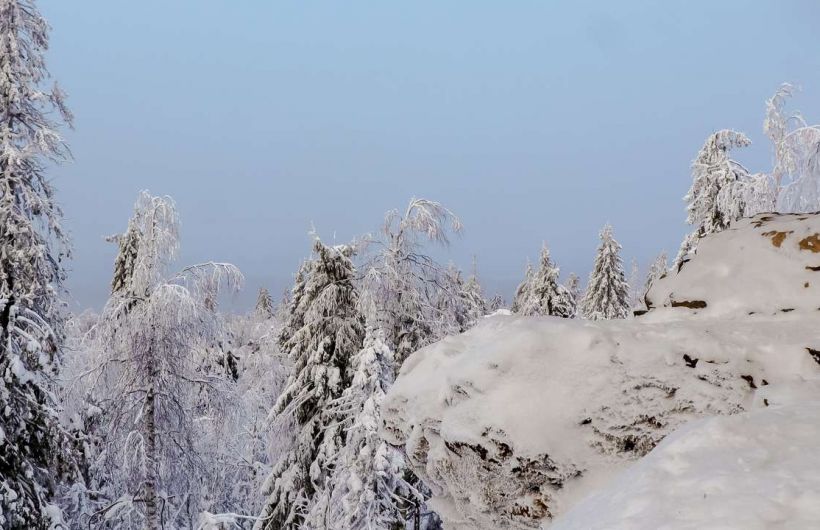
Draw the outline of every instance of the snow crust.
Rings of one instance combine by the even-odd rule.
[[[805,403],[820,396],[807,382],[820,378],[820,297],[813,284],[820,274],[805,267],[820,265],[820,254],[800,247],[800,241],[820,233],[820,219],[815,215],[787,216],[768,215],[742,221],[736,227],[700,240],[697,251],[681,269],[656,282],[647,297],[661,301],[643,317],[625,320],[587,321],[549,317],[491,316],[467,332],[419,350],[406,361],[384,404],[384,435],[389,442],[403,447],[412,466],[434,493],[433,503],[450,529],[535,528],[570,509],[579,500],[650,451],[668,435],[694,419],[742,413],[755,407],[774,407],[801,387]],[[808,407],[768,412],[710,425],[714,444],[723,433],[730,437],[723,457],[730,457],[733,443],[744,443],[732,429],[773,420],[806,424],[817,411]],[[704,307],[673,306],[671,301],[703,301]],[[773,245],[771,232],[787,232],[780,246]],[[656,506],[657,523],[673,505]],[[797,440],[792,447],[800,453],[803,442]],[[710,463],[696,464],[706,473]],[[766,496],[750,489],[742,494]],[[727,475],[743,468],[738,463]],[[615,510],[612,521],[624,515]]]

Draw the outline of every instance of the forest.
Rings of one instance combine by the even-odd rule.
[[[430,530],[449,527],[431,498],[444,496],[441,483],[429,484],[422,464],[384,420],[393,383],[409,374],[418,352],[447,338],[481,331],[484,321],[500,318],[573,319],[596,325],[598,321],[633,320],[654,309],[648,295],[660,279],[677,274],[696,255],[701,241],[733,227],[738,221],[768,212],[803,213],[820,211],[820,130],[788,107],[797,90],[786,82],[765,103],[764,131],[771,142],[773,167],[746,169],[732,154],[751,143],[744,133],[729,129],[716,131],[692,149],[691,184],[681,210],[692,230],[671,260],[661,250],[653,263],[625,265],[613,226],[603,226],[588,279],[563,274],[544,243],[537,262],[527,266],[511,301],[482,288],[477,261],[463,269],[435,258],[464,229],[459,215],[433,199],[415,197],[373,221],[373,231],[344,244],[329,243],[314,232],[305,241],[305,261],[293,264],[293,286],[281,295],[261,288],[254,310],[243,314],[221,308],[226,297],[244,287],[243,272],[229,262],[178,263],[183,231],[175,200],[154,190],[140,193],[129,216],[123,212],[122,232],[107,238],[117,250],[110,277],[110,296],[101,311],[68,311],[64,285],[72,247],[50,170],[73,156],[61,133],[74,120],[65,96],[45,68],[50,29],[33,0],[0,0],[0,412],[0,527],[7,529],[249,529]]]

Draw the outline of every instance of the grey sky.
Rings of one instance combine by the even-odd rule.
[[[688,165],[708,134],[722,127],[747,132],[756,144],[737,156],[754,171],[768,171],[770,155],[761,128],[765,100],[783,80],[804,87],[795,104],[811,122],[820,121],[820,35],[816,30],[820,10],[811,1],[730,1],[608,2],[488,1],[341,2],[250,0],[145,0],[136,2],[41,0],[41,9],[54,27],[49,67],[69,95],[77,130],[67,133],[76,161],[53,172],[76,248],[69,285],[76,308],[100,304],[105,299],[114,251],[101,237],[123,229],[139,189],[174,196],[181,212],[184,262],[212,259],[235,262],[248,276],[246,303],[261,284],[279,293],[310,246],[306,233],[312,221],[322,236],[342,241],[377,228],[386,209],[403,207],[413,194],[441,201],[461,216],[467,230],[447,255],[466,269],[475,253],[486,288],[508,295],[520,278],[527,256],[535,259],[543,239],[548,242],[565,275],[571,271],[587,276],[601,224],[611,222],[629,260],[634,256],[644,265],[662,248],[674,253],[685,231],[682,197],[689,184]]]

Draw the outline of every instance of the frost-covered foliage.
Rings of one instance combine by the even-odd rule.
[[[749,146],[751,142],[744,134],[731,130],[721,130],[711,135],[704,144],[692,165],[693,184],[684,199],[687,203],[687,222],[694,227],[694,231],[685,238],[675,262],[678,267],[685,259],[688,254],[695,251],[698,239],[710,234],[726,229],[732,222],[752,213],[771,210],[774,203],[774,196],[768,194],[770,189],[766,175],[757,175],[752,177],[742,165],[730,158],[728,153],[732,148]]]
[[[259,291],[255,308],[255,312],[260,316],[264,318],[269,318],[273,317],[275,310],[271,296],[268,290],[263,287]]]
[[[328,247],[317,240],[314,245],[314,258],[301,266],[293,291],[291,317],[279,335],[281,350],[287,353],[294,369],[271,412],[271,417],[278,420],[292,417],[297,429],[293,446],[282,455],[265,483],[266,502],[255,527],[259,529],[295,529],[310,525],[322,528],[321,522],[326,515],[325,507],[315,501],[327,498],[323,493],[333,472],[339,452],[345,443],[346,434],[342,424],[343,416],[331,404],[339,400],[351,381],[351,358],[362,349],[364,337],[364,322],[358,310],[359,294],[354,284],[355,270],[350,258],[351,247]]]
[[[440,279],[442,287],[435,295],[435,308],[439,316],[437,320],[437,329],[441,332],[436,335],[444,335],[463,332],[471,326],[468,311],[467,300],[463,297],[464,291],[464,282],[461,271],[452,261],[443,272]]]
[[[766,103],[766,117],[764,123],[764,131],[770,139],[773,145],[774,163],[772,174],[779,192],[777,203],[777,211],[800,213],[820,210],[820,126],[810,126],[798,112],[788,113],[785,109],[786,101],[795,93],[795,87],[785,82]]]
[[[102,412],[105,429],[97,458],[101,475],[97,480],[105,483],[101,508],[95,512],[83,514],[75,526],[93,525],[104,528],[150,528],[187,526],[195,521],[203,501],[201,483],[207,476],[208,469],[197,446],[200,423],[222,421],[224,399],[228,392],[225,380],[202,364],[202,352],[217,345],[222,336],[221,321],[208,305],[208,296],[221,287],[238,288],[242,280],[241,275],[233,265],[212,263],[190,266],[174,276],[167,273],[179,247],[178,218],[173,200],[142,192],[138,200],[128,230],[119,240],[121,252],[115,263],[114,290],[89,338],[97,358],[91,357],[84,377],[89,379],[94,403]]]
[[[577,312],[576,303],[569,290],[558,282],[560,271],[559,267],[552,262],[548,247],[544,244],[541,251],[538,270],[533,273],[527,285],[524,289],[524,294],[519,302],[519,312],[524,315],[556,316],[566,318],[574,318]]]
[[[461,232],[462,226],[458,217],[439,203],[430,200],[413,198],[402,215],[396,210],[387,211],[380,235],[370,242],[375,250],[365,265],[364,292],[368,307],[373,307],[373,319],[385,333],[385,337],[395,354],[398,367],[414,351],[452,330],[452,318],[440,310],[443,297],[457,298],[458,294],[447,288],[446,269],[425,253],[425,243],[448,246],[452,234]]]
[[[232,316],[227,323],[229,347],[233,349],[239,364],[239,376],[235,384],[229,385],[226,413],[209,421],[199,422],[199,441],[196,446],[207,468],[207,481],[203,496],[199,526],[202,530],[211,529],[233,528],[232,523],[248,529],[262,509],[265,499],[262,493],[262,488],[277,458],[290,447],[294,427],[287,421],[271,426],[267,417],[288,376],[288,366],[279,351],[276,339],[279,325],[275,319],[265,318],[255,313],[245,316]],[[214,520],[228,526],[219,526]]]
[[[581,305],[581,310],[584,318],[591,320],[612,319],[626,318],[629,314],[630,305],[629,287],[625,279],[623,266],[620,256],[621,245],[614,239],[611,225],[605,225],[600,234],[601,243],[598,248],[592,270],[590,274],[585,295]]]
[[[60,516],[49,504],[59,481],[75,471],[67,454],[66,436],[58,424],[51,392],[53,377],[57,374],[63,331],[62,303],[59,298],[64,273],[61,263],[68,253],[68,239],[61,226],[62,214],[55,200],[54,190],[45,173],[47,164],[63,161],[69,153],[58,132],[59,119],[71,124],[71,116],[63,102],[63,95],[56,85],[51,89],[43,87],[48,77],[44,57],[48,44],[48,26],[31,0],[0,0],[0,528],[44,528],[50,524],[50,516]]]
[[[351,383],[335,406],[344,415],[344,427],[347,433],[345,446],[341,450],[331,481],[332,487],[323,491],[328,507],[327,518],[319,528],[335,528],[349,530],[402,530],[411,508],[423,502],[424,498],[407,479],[407,471],[403,455],[395,448],[387,444],[380,435],[382,401],[394,378],[393,355],[385,341],[381,330],[368,326],[363,348],[354,355],[351,364]]]

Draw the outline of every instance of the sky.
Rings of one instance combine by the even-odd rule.
[[[52,171],[75,248],[68,281],[74,311],[104,304],[116,249],[102,238],[124,230],[140,189],[175,198],[182,218],[181,265],[210,260],[234,262],[246,275],[245,292],[232,303],[248,307],[261,285],[278,294],[289,286],[298,263],[309,254],[311,225],[324,240],[342,242],[379,229],[385,211],[403,208],[412,196],[438,200],[461,217],[466,231],[437,257],[469,269],[474,255],[485,290],[510,295],[545,241],[565,276],[572,270],[585,278],[591,267],[601,225],[611,222],[627,263],[635,258],[644,268],[661,249],[674,255],[687,230],[683,197],[690,184],[689,164],[709,134],[725,127],[746,132],[754,144],[735,156],[754,172],[771,169],[770,147],[762,129],[765,101],[784,80],[802,87],[793,104],[812,123],[820,122],[820,4],[810,1],[558,1],[417,0],[413,1],[143,0],[138,2],[39,0],[40,9],[53,27],[48,68],[66,92],[76,118],[74,130],[65,132],[75,160]]]

